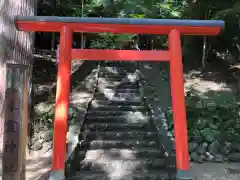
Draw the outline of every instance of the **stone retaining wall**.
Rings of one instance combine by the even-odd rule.
[[[164,82],[163,80],[163,76],[161,73],[160,64],[158,63],[154,63],[149,62],[145,63],[139,63],[139,67],[138,65],[139,70],[138,72],[140,80],[140,87],[141,87],[140,91],[142,95],[141,95],[145,100],[145,102],[149,109],[154,123],[158,131],[158,135],[162,145],[166,152],[165,156],[169,159],[168,162],[170,167],[173,167],[175,164],[175,156],[174,139],[171,132],[168,127],[168,123],[164,112],[166,107],[167,109],[167,105],[170,105],[169,100],[167,96],[169,93],[169,87],[165,80]]]

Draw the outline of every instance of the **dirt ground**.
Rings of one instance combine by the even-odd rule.
[[[48,148],[46,144],[40,152],[30,153],[28,157],[27,158],[26,178],[26,180],[47,180],[50,174],[52,153],[51,151],[47,151]]]

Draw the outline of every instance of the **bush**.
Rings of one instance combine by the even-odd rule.
[[[202,141],[206,141],[210,142],[216,139],[220,141],[234,141],[239,142],[240,132],[240,117],[239,113],[240,107],[240,102],[234,97],[228,99],[220,103],[203,95],[199,95],[197,91],[190,87],[187,91],[185,99],[186,99],[187,120],[188,126],[188,130],[189,140],[198,139]],[[167,116],[169,120],[170,128],[173,131],[172,111],[170,108],[167,112]]]

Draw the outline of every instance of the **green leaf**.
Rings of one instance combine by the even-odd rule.
[[[199,117],[196,122],[196,126],[195,124],[196,128],[201,129],[202,129],[207,126],[208,122],[209,123],[208,119],[207,119],[200,117]]]
[[[208,128],[206,128],[201,131],[201,135],[203,136],[206,141],[211,142],[216,138],[216,136],[220,134],[217,130],[215,130]]]

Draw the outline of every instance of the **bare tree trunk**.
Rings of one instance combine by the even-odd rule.
[[[50,48],[52,54],[53,51],[54,53],[55,44],[56,36],[55,32],[52,32],[51,39],[51,50]],[[56,7],[56,0],[52,0],[52,6],[53,8]],[[56,15],[53,13],[55,13],[53,9],[53,11],[52,16]]]
[[[207,46],[207,38],[208,37],[204,36],[203,43],[203,50],[202,57],[201,66],[202,70],[205,69],[206,65],[206,60]]]
[[[206,60],[208,56],[208,54],[210,50],[210,49],[211,48],[207,49],[207,36],[204,36],[203,39],[203,51],[202,56],[201,67],[203,71],[206,67]],[[211,7],[206,11],[205,16],[205,20],[209,19],[209,18],[211,15],[212,10]]]
[[[29,82],[31,74],[33,55],[32,56],[33,44],[33,33],[26,32],[22,32],[18,31],[15,27],[14,16],[19,15],[34,15],[35,10],[36,6],[36,0],[0,0],[0,59],[0,78],[1,76],[0,85],[0,152],[3,153],[3,135],[5,118],[4,111],[5,98],[6,82],[6,64],[8,63],[19,64],[23,64],[28,65],[29,73]]]
[[[51,37],[51,53],[55,52],[54,51],[55,45],[56,35],[55,37],[55,32],[52,32]]]

